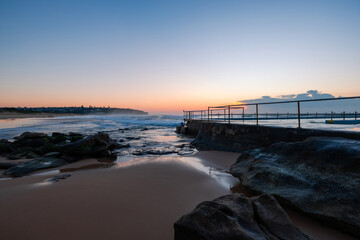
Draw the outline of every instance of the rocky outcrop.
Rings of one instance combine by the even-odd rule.
[[[293,225],[285,212],[274,198],[269,195],[263,195],[256,197],[248,198],[241,194],[233,194],[220,197],[212,201],[206,201],[201,203],[191,212],[181,217],[174,225],[176,240],[223,240],[232,239],[255,240],[278,240],[282,239],[301,240],[306,240],[310,238],[300,231]]]
[[[76,156],[89,157],[109,157],[112,149],[116,148],[116,142],[110,138],[108,134],[104,133],[100,133],[87,137],[85,139],[79,140],[75,142],[64,145],[59,149],[59,152],[64,155]]]
[[[170,148],[154,148],[138,149],[134,151],[132,151],[132,155],[166,155],[175,153],[179,153],[179,150],[173,147],[168,147]]]
[[[306,213],[322,220],[332,226],[360,238],[360,194],[359,190],[360,184],[360,141],[342,138],[312,137],[303,141],[295,142],[282,142],[276,143],[267,148],[262,148],[243,152],[230,170],[233,175],[241,180],[242,185],[257,192],[272,194],[282,201]]]
[[[100,133],[84,138],[83,134],[73,133],[68,134],[58,133],[54,133],[50,136],[42,133],[36,133],[26,132],[15,138],[15,142],[10,142],[7,140],[0,140],[0,155],[7,157],[10,160],[24,158],[35,159],[17,164],[12,164],[8,162],[0,164],[0,168],[9,168],[4,173],[4,175],[19,177],[37,170],[60,166],[71,162],[90,157],[112,157],[112,152],[115,148],[128,147],[123,145],[118,144],[105,133]]]
[[[8,175],[14,177],[20,177],[32,172],[43,169],[62,166],[63,165],[67,163],[64,160],[56,158],[38,158],[40,159],[35,159],[24,163],[20,163],[10,168],[4,172],[4,175]]]

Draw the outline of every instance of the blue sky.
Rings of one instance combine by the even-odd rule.
[[[100,105],[138,108],[153,112],[170,112],[233,102],[242,99],[254,99],[265,95],[274,96],[303,93],[310,89],[316,89],[338,96],[360,95],[360,0],[334,1],[169,1],[34,1],[0,0],[0,105],[13,106],[43,106]]]

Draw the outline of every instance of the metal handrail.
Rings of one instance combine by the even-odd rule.
[[[279,104],[292,103],[297,103],[297,112],[298,126],[300,129],[301,125],[301,115],[300,103],[307,102],[324,101],[341,100],[356,99],[360,99],[360,96],[355,96],[354,97],[350,97],[328,98],[319,99],[297,100],[282,101],[272,102],[266,102],[252,103],[246,104],[246,103],[217,106],[209,106],[207,110],[185,111],[186,110],[183,111],[185,120],[186,120],[186,116],[189,116],[188,120],[192,120],[191,115],[195,116],[194,115],[195,112],[201,112],[201,119],[203,119],[203,112],[207,113],[207,119],[209,123],[211,118],[212,121],[212,115],[213,115],[212,111],[224,110],[224,114],[218,114],[218,118],[220,115],[224,115],[224,121],[227,115],[228,117],[228,122],[230,125],[231,121],[231,109],[242,109],[243,111],[242,115],[244,121],[244,115],[245,116],[244,112],[245,106],[256,106],[256,113],[253,115],[256,115],[256,123],[258,126],[259,122],[259,105]],[[355,121],[357,118],[357,112],[355,112],[354,115],[355,117]],[[332,119],[333,115],[331,115]],[[228,113],[225,112],[228,111]],[[345,114],[344,117],[345,119]]]

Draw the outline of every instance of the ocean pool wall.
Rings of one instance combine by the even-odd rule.
[[[339,131],[335,131],[316,129],[292,128],[240,124],[232,124],[218,123],[196,120],[192,120],[186,122],[187,134],[195,136],[194,145],[199,148],[239,152],[260,147],[267,147],[277,142],[293,142],[302,141],[310,137],[316,137],[320,136],[325,137],[337,137],[360,140],[360,132]]]

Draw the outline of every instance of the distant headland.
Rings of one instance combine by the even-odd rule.
[[[97,114],[112,114],[135,115],[149,115],[145,111],[127,108],[96,107],[92,106],[86,107],[83,106],[79,107],[0,107],[0,118],[35,117],[40,116],[44,116],[49,117],[63,115],[76,115]]]

